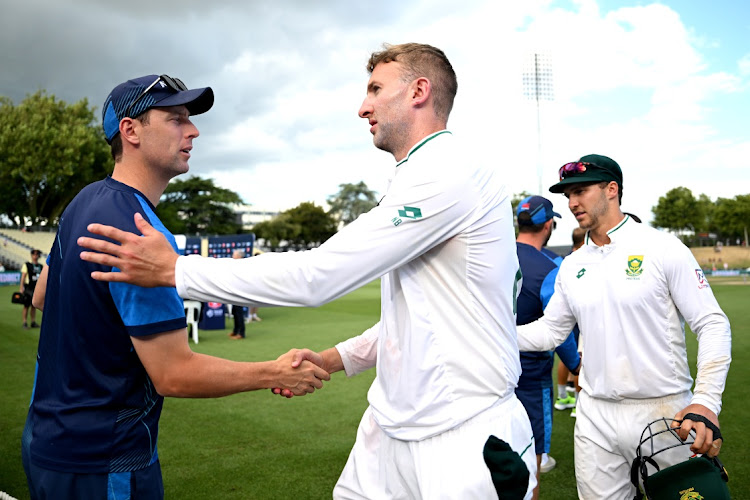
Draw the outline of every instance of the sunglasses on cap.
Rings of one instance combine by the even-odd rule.
[[[564,165],[559,169],[559,180],[561,181],[566,178],[572,176],[584,173],[589,169],[593,169],[604,170],[603,168],[595,164],[587,162],[571,162]]]
[[[167,75],[160,75],[156,80],[147,87],[130,105],[125,111],[124,116],[130,117],[130,112],[135,105],[146,96],[153,87],[161,81],[168,87],[177,92],[188,90],[186,85],[178,78],[173,78]]]

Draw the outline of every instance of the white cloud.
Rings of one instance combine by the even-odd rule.
[[[560,164],[593,152],[610,155],[622,165],[625,175],[624,207],[647,220],[659,196],[680,185],[715,198],[750,192],[750,143],[745,134],[749,104],[750,53],[736,56],[727,64],[716,64],[723,52],[715,47],[730,47],[745,16],[722,19],[723,6],[714,3],[704,16],[720,21],[721,31],[706,30],[701,19],[688,26],[686,19],[697,1],[648,3],[633,0],[628,7],[611,8],[607,2],[593,0],[512,2],[428,0],[386,1],[377,5],[341,0],[320,3],[297,0],[281,2],[181,2],[177,14],[174,0],[146,6],[144,0],[103,8],[92,0],[71,0],[64,8],[49,0],[33,0],[7,5],[0,20],[0,92],[16,100],[41,87],[70,102],[86,97],[98,108],[111,87],[135,75],[165,72],[196,86],[211,85],[217,98],[213,110],[194,119],[203,134],[194,144],[191,173],[213,177],[220,185],[237,191],[250,202],[287,208],[307,199],[320,204],[344,182],[362,181],[382,192],[393,165],[392,157],[374,148],[365,121],[356,117],[368,77],[364,68],[368,55],[384,42],[422,41],[444,49],[458,73],[459,91],[449,126],[456,135],[475,140],[475,153],[501,170],[513,192],[538,191],[537,165],[542,166],[542,187],[564,219],[553,242],[568,243],[572,222],[563,197],[547,193]],[[523,96],[522,69],[524,60],[536,50],[552,57],[555,101],[540,106],[542,156],[537,155],[537,107]]]

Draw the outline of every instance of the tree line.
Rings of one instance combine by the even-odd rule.
[[[40,90],[29,96],[16,107],[8,97],[0,97],[0,212],[17,226],[56,223],[65,207],[84,186],[111,173],[113,162],[101,126],[95,126],[94,110],[85,99],[75,104],[69,105]]]
[[[376,194],[368,188],[364,182],[354,184],[348,183],[340,184],[338,193],[329,197],[327,201],[330,208],[327,212],[322,208],[310,202],[304,202],[297,206],[282,213],[270,220],[255,224],[253,230],[257,238],[262,238],[265,244],[272,249],[278,248],[283,244],[290,248],[297,249],[304,249],[318,246],[336,233],[340,225],[346,225],[368,211],[376,205]]]
[[[16,105],[8,98],[0,96],[0,217],[0,223],[21,228],[29,226],[56,226],[65,207],[83,187],[112,173],[114,164],[95,109],[84,99],[74,104],[69,104],[39,90]],[[244,203],[236,192],[215,185],[213,180],[192,176],[185,179],[175,178],[167,187],[156,209],[157,215],[173,233],[192,235],[220,235],[241,233],[244,228],[231,206]],[[253,228],[257,237],[266,239],[270,246],[275,247],[285,244],[293,248],[307,248],[318,245],[335,233],[340,224],[347,224],[376,204],[375,194],[362,182],[356,184],[341,184],[339,192],[327,199],[330,208],[327,212],[309,201]]]
[[[29,225],[56,225],[63,210],[81,188],[112,173],[113,161],[95,110],[85,99],[73,104],[69,104],[39,90],[15,106],[9,98],[0,96],[0,212],[4,223],[22,227]],[[377,204],[376,194],[362,182],[354,184],[340,184],[338,192],[327,199],[329,211],[310,202],[304,202],[270,220],[254,225],[253,232],[273,248],[285,245],[297,249],[314,247],[328,239],[342,226],[349,223]],[[745,240],[750,222],[750,194],[712,200],[702,193],[697,198],[686,187],[677,187],[667,192],[653,208],[653,226],[677,232],[689,243],[696,243],[702,236],[711,235],[720,240]],[[157,215],[173,233],[193,235],[236,234],[243,231],[231,205],[243,203],[241,197],[233,191],[215,185],[212,180],[193,176],[186,179],[175,178],[168,186],[157,208]],[[529,193],[514,195],[515,204]]]
[[[663,196],[659,198],[657,205],[652,208],[653,217],[652,226],[666,229],[680,234],[686,243],[695,245],[711,240],[715,241],[746,242],[747,236],[750,229],[750,194],[738,195],[732,198],[718,198],[715,202],[704,194],[695,197],[689,188],[677,187],[669,191]]]

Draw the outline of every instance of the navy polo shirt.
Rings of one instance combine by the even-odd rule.
[[[156,334],[186,327],[183,303],[174,288],[143,288],[121,283],[98,282],[89,277],[92,271],[110,271],[109,267],[82,261],[78,255],[85,249],[77,245],[77,237],[91,235],[86,228],[89,223],[101,223],[139,234],[132,216],[138,211],[176,247],[174,238],[155,215],[153,206],[141,192],[108,177],[86,187],[74,198],[61,217],[58,232],[48,259],[49,267],[44,312],[37,357],[37,371],[26,429],[31,430],[30,457],[36,466],[64,472],[121,472],[141,469],[157,461],[158,423],[163,401],[156,391],[134,349],[130,337]]]
[[[523,325],[534,321],[543,316],[544,310],[554,291],[554,285],[562,258],[544,247],[541,251],[527,244],[517,242],[517,253],[523,277],[522,286],[517,303],[517,325]],[[521,352],[520,356],[522,371],[518,384],[518,388],[552,387],[551,373],[554,362],[554,350],[544,352]],[[572,333],[567,340],[556,349],[558,355],[567,363],[577,365],[578,353]]]

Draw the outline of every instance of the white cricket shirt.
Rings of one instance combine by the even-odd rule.
[[[591,396],[610,400],[654,398],[677,394],[690,390],[693,384],[687,360],[684,320],[699,338],[698,370],[692,403],[702,404],[718,414],[721,408],[721,399],[731,358],[731,334],[728,319],[719,306],[701,269],[688,248],[673,236],[632,220],[628,215],[608,233],[611,243],[599,247],[586,237],[586,245],[563,260],[555,285],[555,291],[541,319],[519,328],[519,347],[523,350],[537,351],[550,349],[565,340],[576,321],[580,328],[580,346],[583,353],[580,386]]]
[[[509,195],[497,172],[471,161],[447,130],[425,137],[398,165],[381,204],[357,219],[316,249],[293,253],[268,253],[249,259],[208,259],[195,256],[179,257],[176,268],[177,291],[185,298],[264,306],[315,306],[326,303],[381,276],[381,320],[369,330],[336,346],[350,376],[377,365],[377,376],[367,395],[377,421],[388,435],[403,440],[421,440],[454,427],[513,394],[520,372],[514,313],[518,267]]]

